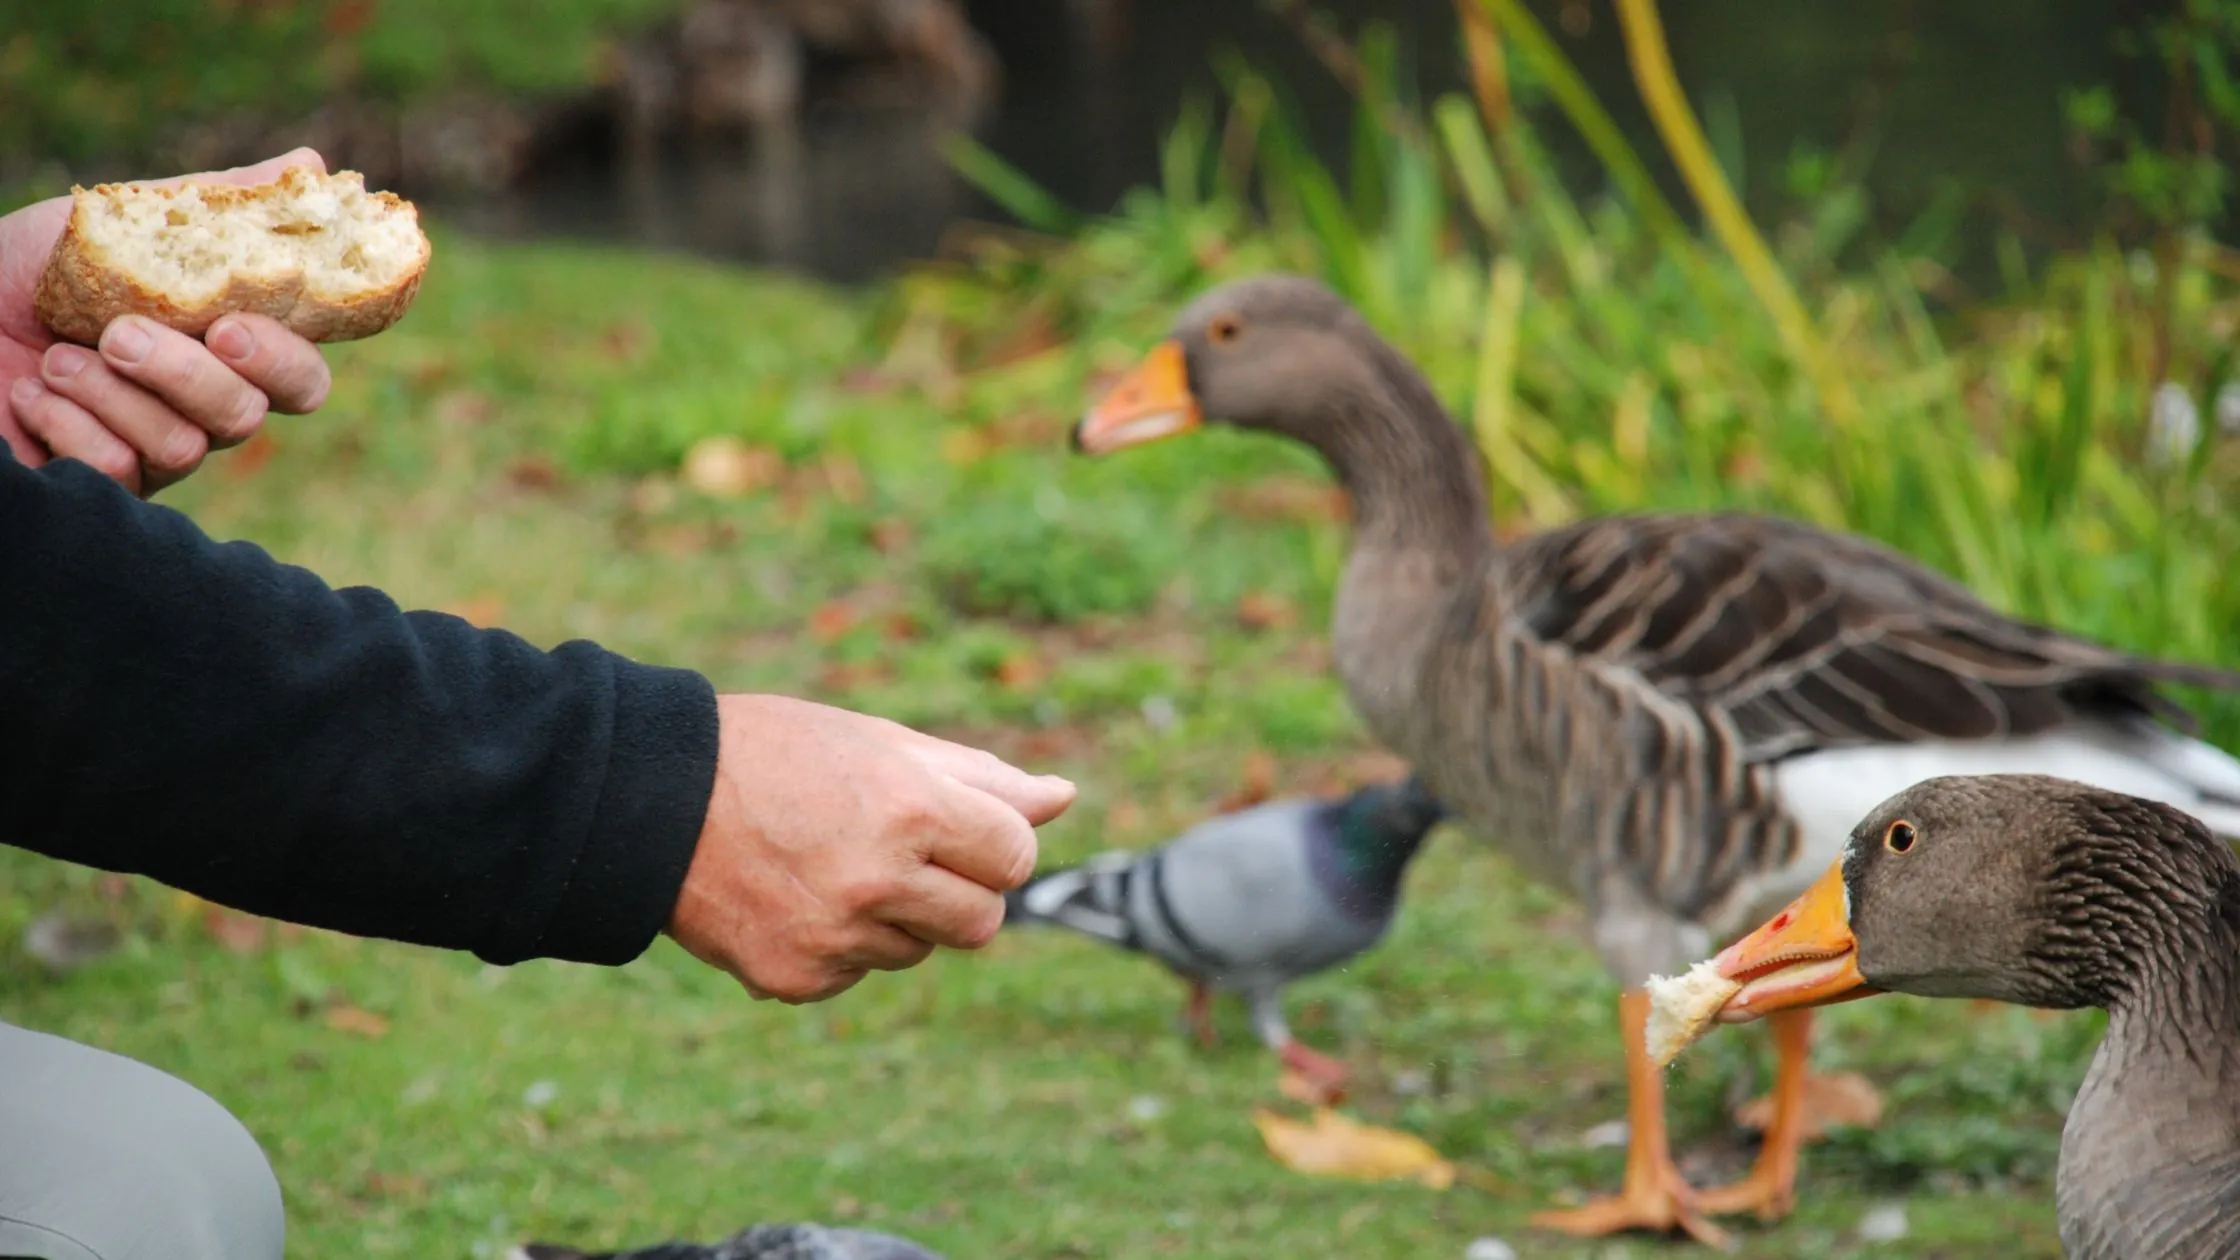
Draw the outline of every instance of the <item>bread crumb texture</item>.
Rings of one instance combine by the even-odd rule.
[[[1646,986],[1650,1002],[1645,1031],[1645,1045],[1652,1062],[1659,1068],[1667,1066],[1678,1053],[1710,1027],[1722,1007],[1743,986],[1719,974],[1710,959],[1696,963],[1689,971],[1678,977],[1652,977]]]
[[[106,185],[75,189],[72,216],[40,283],[35,303],[42,322],[63,338],[92,345],[111,319],[134,312],[197,336],[226,312],[247,311],[268,315],[314,341],[347,340],[376,334],[404,316],[432,251],[412,204],[387,192],[368,193],[358,172],[319,173],[307,167],[291,167],[269,185]]]

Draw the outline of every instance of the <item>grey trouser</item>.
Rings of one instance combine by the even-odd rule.
[[[201,1091],[145,1064],[66,1040],[0,1023],[0,1256],[61,1260],[281,1260],[284,1231],[280,1189],[258,1143],[230,1113]]]

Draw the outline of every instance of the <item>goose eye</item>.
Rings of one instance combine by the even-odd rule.
[[[1917,839],[1916,829],[1910,822],[1899,820],[1889,825],[1885,837],[1885,845],[1888,850],[1897,854],[1904,854],[1913,847]]]
[[[1232,343],[1238,338],[1242,330],[1241,321],[1233,316],[1221,316],[1216,318],[1208,325],[1207,336],[1215,345],[1226,345]]]

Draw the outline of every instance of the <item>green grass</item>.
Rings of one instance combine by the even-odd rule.
[[[1395,937],[1350,969],[1301,986],[1294,1006],[1305,1035],[1353,1060],[1366,1078],[1355,1114],[1410,1130],[1502,1179],[1499,1192],[1311,1181],[1266,1158],[1248,1112],[1274,1100],[1274,1072],[1230,1009],[1222,1048],[1202,1054],[1173,1033],[1178,986],[1151,967],[1053,937],[1014,937],[804,1010],[753,1004],[665,943],[619,972],[543,963],[502,970],[407,947],[311,934],[247,956],[222,949],[165,892],[6,852],[0,865],[0,1017],[134,1054],[195,1081],[240,1113],[273,1155],[289,1197],[296,1256],[457,1255],[536,1235],[612,1244],[723,1232],[755,1219],[859,1219],[899,1229],[959,1257],[1455,1255],[1476,1235],[1505,1235],[1533,1256],[1649,1255],[1649,1240],[1580,1247],[1527,1233],[1524,1214],[1573,1188],[1615,1186],[1619,1152],[1581,1149],[1579,1136],[1623,1107],[1610,992],[1568,906],[1459,833],[1445,832],[1418,866]],[[1050,859],[1154,840],[1209,811],[1268,750],[1286,792],[1382,773],[1323,666],[1321,628],[1343,538],[1305,458],[1277,443],[1221,433],[1100,462],[1068,456],[1061,435],[1096,369],[1141,344],[1114,331],[1043,337],[1028,289],[974,314],[995,281],[935,273],[865,297],[627,254],[485,247],[445,234],[420,305],[383,338],[334,349],[338,389],[319,416],[277,420],[270,451],[226,456],[172,499],[220,536],[250,537],[338,582],[375,582],[411,605],[465,608],[549,643],[576,636],[707,671],[722,687],[800,690],[971,737],[1082,782],[1082,801],[1046,834]],[[1850,1255],[1855,1222],[1877,1202],[1910,1205],[1909,1255],[2056,1255],[2049,1186],[2061,1112],[2099,1022],[1884,998],[1827,1014],[1821,1063],[1868,1072],[1892,1098],[1889,1122],[1812,1149],[1799,1213],[1776,1230],[1744,1226],[1746,1256]],[[1673,1116],[1685,1146],[1739,1163],[1724,1109],[1763,1069],[1757,1037],[1717,1037],[1673,1073]],[[17,944],[30,917],[58,903],[129,925],[129,947],[63,980],[47,979]],[[2225,589],[2201,581],[2075,604],[2079,626],[2157,648]],[[703,499],[667,474],[691,440],[726,431],[785,458],[778,482],[738,500]],[[2029,552],[2018,556],[2013,589],[2095,590],[2125,558]],[[338,1000],[388,1017],[379,1040],[331,1029],[319,1012]],[[1296,625],[1247,630],[1235,610],[1246,594],[1298,610]],[[1149,329],[1176,294],[1158,291],[1109,326]],[[1115,281],[1073,252],[1091,287]]]

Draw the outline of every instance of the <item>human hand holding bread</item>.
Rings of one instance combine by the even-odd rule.
[[[329,177],[317,152],[303,148],[254,166],[87,191],[34,204],[0,219],[0,440],[31,467],[55,458],[76,457],[145,495],[191,474],[209,450],[235,445],[256,433],[268,411],[307,413],[324,401],[331,379],[315,342],[371,336],[404,315],[429,257],[411,205],[364,191],[349,174]]]

